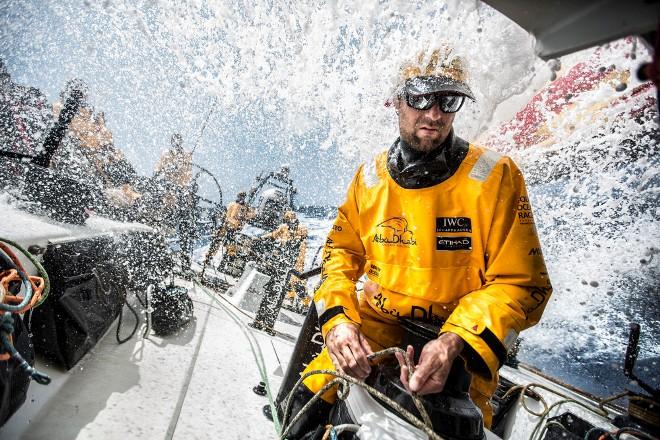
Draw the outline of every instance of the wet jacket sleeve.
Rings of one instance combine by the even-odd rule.
[[[465,342],[464,356],[471,371],[487,378],[492,378],[505,361],[508,352],[521,331],[537,323],[551,294],[552,290],[543,258],[522,173],[511,160],[505,159],[498,196],[486,244],[486,263],[485,282],[483,287],[462,297],[442,328],[442,332],[451,332],[460,336]]]
[[[365,262],[365,251],[359,236],[358,206],[356,201],[357,183],[361,177],[359,170],[349,187],[346,200],[338,209],[337,217],[327,238],[323,253],[321,279],[321,283],[314,296],[314,300],[319,318],[319,323],[324,339],[330,329],[341,323],[350,322],[360,325],[361,321],[358,310],[358,302],[355,284],[359,277],[363,274]]]

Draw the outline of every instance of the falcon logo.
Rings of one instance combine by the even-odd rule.
[[[386,245],[409,246],[414,246],[418,243],[414,240],[413,232],[408,229],[408,223],[405,218],[393,217],[377,225],[377,231],[373,238],[373,242]]]

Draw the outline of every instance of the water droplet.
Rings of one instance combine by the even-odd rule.
[[[627,89],[627,84],[623,82],[621,83],[619,83],[615,88],[615,89],[617,92],[621,92]]]
[[[560,70],[561,68],[561,61],[558,59],[553,59],[548,61],[548,66],[552,71],[556,72]]]

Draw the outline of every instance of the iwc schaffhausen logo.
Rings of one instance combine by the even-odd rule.
[[[393,217],[377,225],[377,231],[373,238],[373,242],[385,245],[406,246],[414,246],[417,244],[414,238],[413,232],[408,229],[408,223],[405,218],[397,217]]]

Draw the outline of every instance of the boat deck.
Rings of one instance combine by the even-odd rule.
[[[275,427],[261,412],[268,399],[255,394],[252,389],[261,379],[260,370],[245,332],[250,332],[260,349],[273,393],[278,389],[283,371],[290,356],[302,317],[286,311],[281,316],[288,324],[278,319],[275,329],[279,333],[275,337],[244,327],[251,319],[249,314],[232,306],[226,298],[213,299],[205,289],[187,284],[195,305],[195,320],[174,336],[163,338],[151,334],[143,339],[144,322],[133,338],[120,346],[115,339],[116,322],[98,344],[69,372],[38,359],[37,368],[49,374],[54,381],[48,386],[31,383],[25,404],[0,430],[0,439],[139,439],[184,439],[227,438],[258,439],[277,438]],[[125,313],[121,336],[130,332],[133,323],[131,313]],[[235,322],[231,315],[239,319],[240,323]]]

